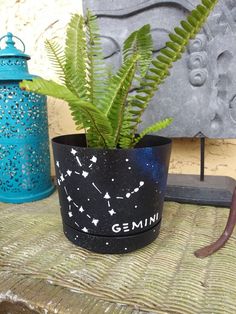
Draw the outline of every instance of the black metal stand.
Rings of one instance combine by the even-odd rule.
[[[200,179],[199,175],[175,174],[169,174],[168,179],[168,183],[165,201],[174,201],[182,203],[198,204],[203,205],[210,205],[222,207],[230,207],[234,190],[236,186],[236,180],[230,177],[222,176],[215,176],[205,175],[204,171],[205,165],[205,138],[201,136],[200,141]]]

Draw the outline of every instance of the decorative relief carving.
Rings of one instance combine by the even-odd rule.
[[[227,21],[226,15],[221,11],[221,12],[213,14],[213,15],[209,17],[209,21],[208,22],[211,32],[211,34],[213,38],[218,35],[222,35],[222,36],[226,33],[229,28],[229,24]]]
[[[220,0],[212,13],[209,17],[205,26],[195,40],[191,41],[187,53],[177,62],[172,70],[172,74],[160,88],[144,115],[143,123],[141,129],[155,121],[169,116],[174,117],[174,122],[168,129],[161,131],[161,135],[173,137],[192,137],[199,133],[211,138],[218,137],[227,138],[236,137],[236,7],[236,0]],[[120,63],[121,54],[120,50],[123,42],[129,33],[146,23],[150,23],[154,42],[153,54],[156,55],[160,49],[164,47],[169,33],[196,3],[196,0],[133,0],[129,2],[124,0],[117,1],[103,0],[84,0],[84,7],[90,7],[98,17],[104,38],[109,37],[105,51],[106,59],[117,68]],[[164,102],[168,97],[169,103]],[[111,44],[110,40],[115,40]]]
[[[166,39],[168,38],[168,34],[169,32],[167,30],[159,28],[153,28],[151,29],[151,33],[153,40],[153,51],[154,53],[159,51],[160,50],[165,47]]]
[[[196,39],[191,42],[188,50],[190,54],[189,57],[188,63],[188,67],[190,70],[189,75],[189,79],[190,83],[194,86],[199,86],[197,87],[204,85],[205,82],[207,78],[208,72],[206,68],[207,66],[207,54],[205,50],[206,44],[206,36],[202,34],[201,34],[196,37]]]
[[[236,4],[235,0],[225,0],[225,3],[229,11],[230,9],[232,17],[234,21],[235,23],[236,21]]]
[[[206,47],[206,43],[207,39],[205,35],[201,34],[200,34],[193,40],[192,40],[188,48],[189,53],[199,52],[204,51]]]
[[[206,71],[208,70],[204,69],[198,68],[200,69],[195,69],[191,71],[189,75],[189,79],[190,83],[194,86],[199,86],[197,87],[204,85],[205,81],[206,81],[208,72]]]
[[[233,53],[228,50],[226,50],[219,54],[217,58],[218,77],[217,86],[217,99],[215,111],[219,116],[223,116],[226,113],[224,108],[226,104],[227,105],[229,113],[229,115],[234,123],[235,121],[236,123],[236,114],[235,99],[236,101],[234,94],[229,100],[228,97],[230,89],[232,89],[232,83],[233,85],[232,77],[230,72],[232,64],[234,58]]]
[[[230,115],[234,122],[236,123],[236,95],[234,95],[230,101],[229,104]]]
[[[188,65],[191,70],[194,69],[201,68],[205,68],[207,65],[207,53],[205,52],[200,53],[196,52],[194,52],[190,55]]]
[[[229,70],[231,62],[232,62],[233,56],[231,52],[227,50],[226,50],[219,54],[217,58],[218,79],[217,82],[217,98],[223,100],[221,101],[226,101],[229,88],[232,81],[230,77]]]
[[[111,37],[105,36],[101,36],[101,40],[104,54],[105,59],[110,58],[115,54],[120,52],[121,49],[119,45],[115,39]]]

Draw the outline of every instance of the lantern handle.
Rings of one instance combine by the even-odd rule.
[[[23,48],[23,52],[25,52],[25,45],[23,41],[18,37],[9,32],[8,33],[0,38],[0,43],[2,40],[3,39],[7,37],[9,39],[5,42],[9,45],[9,44],[14,46],[15,44],[15,42],[11,39],[14,38],[15,38],[19,40],[22,44]],[[1,47],[0,49],[1,51]]]

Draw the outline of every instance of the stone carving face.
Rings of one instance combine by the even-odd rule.
[[[176,63],[171,71],[171,76],[166,80],[165,85],[161,86],[144,115],[142,124],[140,129],[158,120],[168,117],[174,117],[174,123],[159,134],[172,137],[184,137],[205,136],[213,138],[236,137],[236,72],[234,68],[236,64],[236,36],[236,2],[232,0],[226,0],[224,5],[218,5],[208,20],[208,23],[198,36],[190,44],[182,59]],[[106,61],[111,64],[117,69],[121,62],[121,48],[125,38],[133,31],[145,24],[150,23],[154,42],[154,56],[163,47],[168,39],[168,34],[186,15],[189,10],[196,4],[194,0],[146,0],[118,1],[102,0],[98,1],[88,0],[84,2],[84,8],[89,7],[98,17],[101,30]]]

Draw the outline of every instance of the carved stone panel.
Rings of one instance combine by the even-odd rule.
[[[211,138],[236,138],[236,0],[219,0],[219,3],[208,19],[207,23],[202,31],[190,44],[182,59],[176,63],[171,71],[171,75],[161,87],[150,104],[144,115],[141,129],[153,122],[168,117],[174,117],[174,123],[158,134],[171,137],[186,137],[205,136]],[[186,15],[199,1],[195,0],[122,0],[117,1],[111,0],[83,0],[84,10],[89,7],[98,17],[106,61],[116,68],[121,64],[121,48],[124,40],[131,32],[145,24],[150,23],[154,42],[154,56],[163,47],[168,39],[168,34]]]

